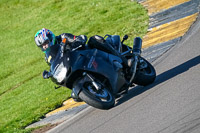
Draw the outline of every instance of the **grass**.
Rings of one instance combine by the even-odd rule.
[[[57,90],[54,89],[54,84],[49,80],[42,80],[42,73],[44,69],[49,69],[48,65],[45,62],[43,53],[36,46],[34,42],[34,34],[40,29],[44,27],[50,29],[57,35],[66,32],[76,34],[74,35],[84,34],[90,37],[97,34],[103,36],[106,34],[117,34],[122,36],[128,34],[130,39],[127,42],[130,46],[134,37],[139,36],[141,37],[145,35],[148,25],[148,18],[147,11],[140,5],[135,2],[131,2],[130,0],[92,0],[45,0],[0,0],[0,30],[1,28],[0,37],[0,132],[30,132],[30,130],[25,130],[26,126],[43,118],[46,113],[60,106],[64,100],[68,99],[70,95],[70,90],[66,88],[61,88]]]

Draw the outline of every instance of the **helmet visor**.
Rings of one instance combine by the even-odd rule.
[[[49,40],[45,40],[45,42],[40,46],[42,50],[42,51],[46,51],[50,46],[50,41]]]

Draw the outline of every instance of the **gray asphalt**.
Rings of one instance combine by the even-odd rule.
[[[117,106],[107,111],[103,110],[99,110],[92,107],[89,107],[78,115],[65,122],[52,130],[48,131],[54,133],[124,133],[200,133],[200,20],[196,24],[180,43],[176,44],[170,51],[153,63],[157,72],[157,77],[154,84],[144,87],[137,87],[130,90],[129,94],[117,100]]]

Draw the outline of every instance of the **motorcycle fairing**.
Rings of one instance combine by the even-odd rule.
[[[104,78],[105,78],[109,81],[111,88],[112,86],[112,92],[115,94],[119,91],[122,86],[126,83],[124,76],[122,72],[122,68],[118,69],[116,67],[114,64],[115,61],[122,63],[122,60],[118,57],[111,54],[109,54],[100,50],[95,49],[89,50],[77,50],[70,53],[70,55],[68,55],[70,60],[69,62],[71,63],[65,63],[69,66],[66,67],[70,67],[70,73],[67,77],[66,85],[68,85],[68,87],[72,89],[72,85],[78,76],[81,77],[83,72],[86,72],[94,74],[94,76],[97,75],[101,75],[103,79]]]

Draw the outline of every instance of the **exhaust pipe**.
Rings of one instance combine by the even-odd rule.
[[[132,75],[129,83],[129,87],[133,81],[134,78],[136,73],[137,66],[139,59],[139,57],[141,53],[142,43],[142,39],[140,37],[136,37],[134,40],[133,49],[132,51],[134,59],[131,69]]]
[[[134,53],[132,54],[139,55],[141,54],[142,43],[142,39],[140,37],[136,37],[134,40],[133,49],[132,51]]]

